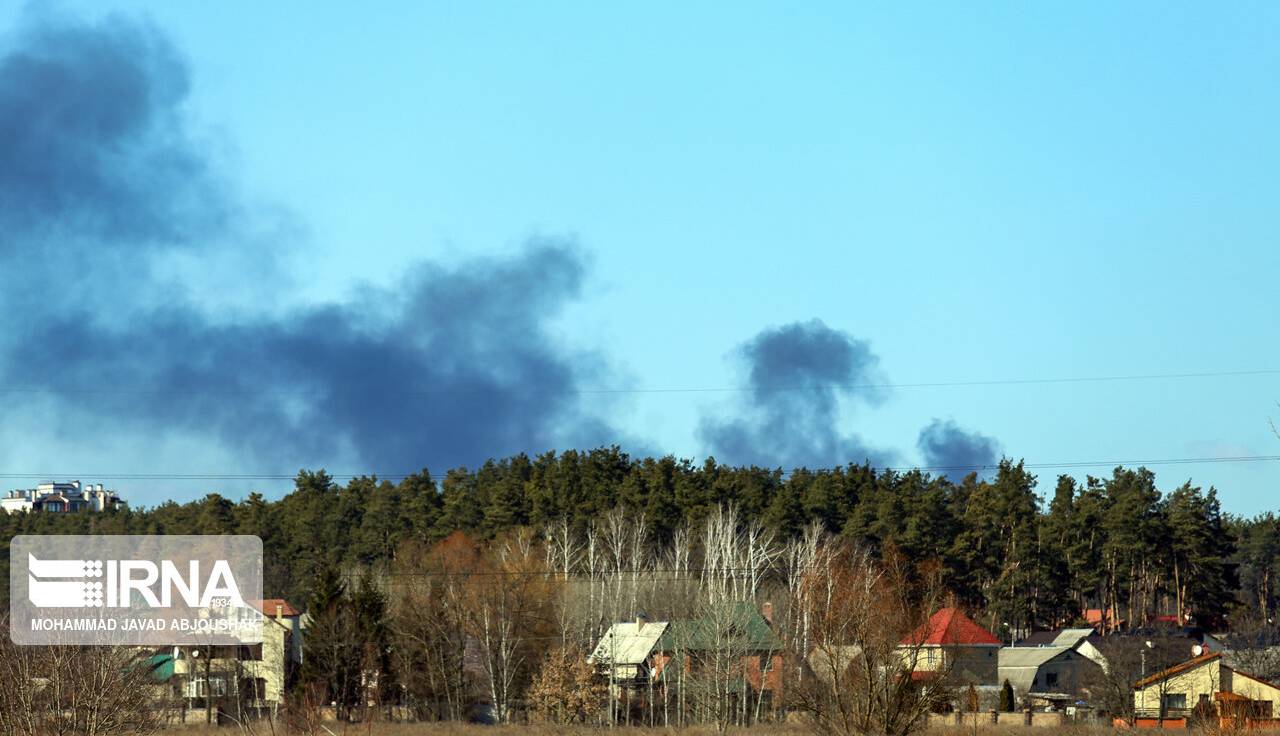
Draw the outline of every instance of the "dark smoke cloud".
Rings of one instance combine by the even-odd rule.
[[[0,62],[0,192],[0,225],[6,235],[0,245],[7,255],[56,240],[61,250],[96,251],[108,241],[115,250],[136,250],[204,241],[221,231],[232,216],[232,206],[182,124],[179,111],[188,91],[188,74],[179,56],[167,41],[148,26],[113,18],[90,27],[28,15],[6,44],[8,48]]]
[[[842,434],[838,423],[841,398],[872,404],[880,403],[885,392],[870,385],[882,383],[877,359],[866,342],[830,328],[818,319],[765,330],[738,349],[738,357],[748,366],[748,400],[742,408],[742,417],[726,420],[704,419],[700,427],[700,438],[718,460],[788,468],[797,466],[822,467],[869,460],[878,464],[890,462],[895,453],[870,447],[854,434]]]
[[[14,383],[49,386],[76,403],[77,410],[121,420],[147,431],[185,430],[214,432],[222,442],[250,455],[302,458],[334,457],[349,447],[370,470],[399,473],[426,464],[472,464],[489,456],[552,447],[576,419],[574,394],[580,374],[572,359],[553,346],[541,325],[579,291],[584,265],[572,250],[559,244],[542,243],[509,260],[472,262],[456,270],[421,268],[396,289],[368,295],[377,309],[337,305],[300,311],[286,319],[219,325],[189,307],[148,312],[123,329],[104,328],[84,313],[54,320],[26,332],[5,373]],[[94,390],[124,386],[124,393]],[[372,311],[387,315],[371,320]]]
[[[973,471],[985,476],[990,474],[989,467],[995,464],[1000,456],[1000,446],[994,438],[965,430],[951,420],[935,419],[919,433],[917,446],[922,456],[924,467],[938,469],[936,473],[955,479],[962,478]]]
[[[185,432],[211,438],[258,467],[287,468],[349,456],[371,471],[392,472],[477,462],[487,457],[554,447],[559,440],[589,445],[616,439],[609,427],[582,414],[573,392],[582,378],[602,369],[597,358],[558,348],[545,327],[566,303],[578,297],[586,266],[572,243],[538,240],[511,258],[472,261],[453,268],[420,264],[392,289],[365,288],[352,302],[298,309],[287,315],[230,318],[203,308],[154,277],[157,261],[179,252],[209,263],[244,245],[248,214],[181,120],[189,77],[177,52],[147,25],[115,18],[93,26],[28,16],[0,59],[0,289],[7,304],[0,367],[5,385],[30,387],[58,402],[57,425],[69,438],[88,420],[145,438]],[[263,293],[279,287],[260,264],[271,255],[246,249],[242,281],[260,280]],[[77,281],[96,281],[101,287],[88,298],[64,288]]]

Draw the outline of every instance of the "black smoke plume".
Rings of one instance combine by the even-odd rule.
[[[923,467],[935,469],[935,474],[945,475],[953,479],[959,479],[975,471],[981,476],[987,476],[1000,457],[1000,446],[994,438],[965,430],[951,420],[935,419],[921,431],[916,444],[923,458]]]
[[[841,432],[839,415],[841,399],[877,405],[884,396],[877,358],[866,342],[829,327],[818,319],[764,330],[739,348],[737,354],[747,367],[747,400],[742,403],[739,417],[725,420],[703,419],[699,437],[719,461],[775,467],[829,467],[850,462],[888,463],[894,456],[893,452],[871,448],[855,435]]]
[[[574,392],[582,378],[601,370],[597,357],[564,349],[551,338],[546,324],[581,291],[585,261],[570,242],[540,239],[510,258],[476,260],[453,267],[419,263],[391,288],[367,287],[349,301],[297,308],[283,316],[249,308],[231,314],[211,309],[159,275],[164,261],[177,255],[199,264],[239,258],[238,278],[227,289],[251,285],[266,295],[281,286],[278,276],[263,266],[277,254],[256,236],[255,207],[243,203],[182,117],[190,80],[183,60],[162,35],[146,24],[116,17],[90,25],[28,14],[0,57],[0,325],[0,361],[7,421],[51,423],[72,448],[87,422],[98,432],[134,433],[143,448],[149,439],[182,432],[210,437],[254,469],[296,469],[299,465],[351,458],[367,471],[400,472],[475,463],[489,457],[554,447],[559,443],[594,444],[616,440],[610,428],[580,412]]]

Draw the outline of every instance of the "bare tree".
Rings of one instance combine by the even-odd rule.
[[[1223,636],[1226,649],[1225,653],[1232,666],[1250,674],[1272,682],[1280,679],[1280,628],[1265,618],[1265,613],[1255,612],[1250,615],[1233,618],[1231,629]]]
[[[540,553],[527,530],[519,530],[499,544],[491,567],[478,570],[468,580],[465,614],[467,632],[475,641],[480,653],[486,688],[498,722],[511,722],[516,695],[527,682],[530,671],[530,647],[548,631],[552,619],[547,608],[559,595],[545,570],[539,570]]]
[[[573,533],[568,514],[544,524],[543,534],[546,544],[547,565],[548,569],[559,572],[563,580],[567,581],[576,570],[582,546]]]
[[[1134,686],[1138,681],[1191,658],[1191,643],[1185,638],[1163,631],[1145,633],[1115,634],[1101,638],[1098,647],[1106,662],[1106,666],[1095,672],[1092,681],[1083,683],[1104,711],[1115,717],[1130,720],[1135,716]]]
[[[804,576],[797,599],[806,606],[811,646],[808,659],[812,674],[789,691],[789,702],[806,716],[814,730],[824,735],[875,734],[886,736],[904,736],[924,728],[929,712],[949,701],[949,657],[924,669],[925,637],[919,634],[943,596],[938,571],[926,568],[921,575],[893,554],[885,563],[876,563],[865,550],[843,545],[817,550],[818,563]]]
[[[822,521],[815,521],[806,526],[801,536],[788,543],[783,554],[783,578],[787,593],[786,606],[782,629],[784,639],[794,660],[803,661],[810,653],[810,630],[815,603],[813,597],[818,590],[808,582],[816,578],[820,571],[831,564],[829,558],[831,551]],[[803,677],[804,668],[796,667],[793,674],[797,682]]]
[[[106,646],[16,646],[5,637],[0,643],[0,726],[4,733],[19,736],[110,736],[116,734],[147,734],[155,732],[160,726],[160,707],[164,699],[164,686],[152,679],[151,653],[133,648]]]
[[[407,703],[420,719],[463,719],[472,701],[473,689],[464,666],[467,637],[465,613],[467,603],[469,574],[479,563],[479,554],[474,545],[461,538],[452,537],[428,550],[416,542],[405,543],[397,553],[398,585],[392,589],[389,600],[391,637],[393,641],[392,658],[396,681],[401,685]]]

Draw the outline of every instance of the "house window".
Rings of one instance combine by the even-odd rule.
[[[226,695],[226,682],[224,678],[215,676],[207,679],[201,675],[190,679],[186,684],[184,696],[191,698],[203,698],[208,696],[221,697]]]
[[[1057,672],[1047,672],[1045,678],[1045,686],[1051,688],[1057,687],[1059,683],[1059,676]]]
[[[1162,707],[1165,711],[1180,710],[1185,710],[1187,706],[1187,697],[1185,693],[1168,693],[1163,695],[1161,699]]]

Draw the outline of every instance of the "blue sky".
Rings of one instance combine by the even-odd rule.
[[[808,4],[398,4],[373,12],[344,3],[210,4],[205,3],[62,3],[62,22],[94,24],[113,12],[150,23],[184,59],[190,87],[179,108],[184,127],[239,200],[286,223],[264,239],[276,266],[227,281],[203,278],[201,265],[175,266],[189,296],[220,321],[357,299],[366,288],[392,288],[421,261],[459,270],[479,257],[511,258],[533,237],[572,241],[587,266],[579,290],[546,318],[547,337],[597,366],[576,388],[737,388],[747,379],[739,348],[765,329],[815,320],[869,345],[885,383],[919,383],[1280,369],[1275,211],[1280,131],[1280,9],[1272,4],[1173,6],[1159,3],[973,6]],[[1246,376],[1089,383],[892,389],[879,401],[842,400],[837,428],[915,464],[917,435],[933,419],[950,419],[1031,463],[1280,454],[1267,417],[1280,415],[1280,373]],[[286,472],[317,462],[339,472],[413,470],[373,467],[351,451],[249,458],[194,426],[158,434],[154,425],[95,441],[35,419],[56,406],[16,406],[1,460],[16,472]],[[697,458],[712,450],[699,429],[708,419],[748,411],[739,392],[704,392],[583,398],[629,444]],[[1190,479],[1218,487],[1229,511],[1273,510],[1280,462],[1154,466],[1163,488]],[[116,482],[148,503],[216,488],[238,496],[244,482]],[[12,29],[36,13],[5,3],[0,24]],[[276,493],[288,483],[254,483]],[[1042,491],[1058,471],[1043,469]]]

